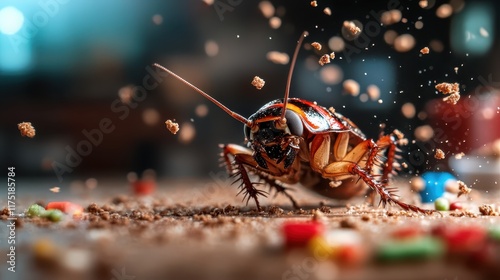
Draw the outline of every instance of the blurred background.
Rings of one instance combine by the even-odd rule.
[[[3,166],[15,166],[19,176],[36,178],[41,177],[61,183],[78,178],[124,177],[129,171],[140,172],[153,168],[161,178],[208,177],[211,172],[218,172],[219,143],[244,143],[243,126],[183,84],[152,67],[157,62],[174,71],[243,116],[250,116],[266,103],[283,96],[290,64],[275,63],[268,58],[268,52],[275,51],[291,55],[301,32],[307,30],[309,34],[299,55],[291,87],[291,96],[314,101],[326,107],[332,106],[356,123],[368,137],[378,137],[383,122],[387,133],[398,127],[412,142],[402,155],[409,164],[408,174],[435,168],[434,148],[441,148],[450,156],[462,152],[466,154],[499,138],[499,100],[493,92],[500,86],[499,5],[496,1],[317,1],[318,7],[312,7],[311,1],[191,0],[187,1],[119,0],[96,1],[56,0],[27,1],[1,0],[0,5],[0,159]],[[459,82],[462,99],[457,105],[446,104],[434,87],[439,82]],[[36,130],[35,138],[21,137],[16,124],[24,121],[32,123]],[[173,136],[163,124],[168,118],[180,124],[180,132]],[[332,51],[337,54],[331,63],[321,67],[318,63],[320,56]],[[352,21],[362,30],[356,37],[344,27],[344,21]],[[267,83],[260,92],[250,84],[254,76],[262,77]],[[416,128],[429,124],[431,132],[415,135]],[[348,95],[351,78],[360,88]],[[313,50],[309,44],[316,41],[322,44],[322,51]],[[430,54],[422,55],[419,50],[429,46]]]

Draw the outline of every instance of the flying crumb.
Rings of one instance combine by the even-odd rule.
[[[54,193],[59,193],[60,191],[60,187],[52,187],[54,188],[50,188],[49,190]]]
[[[331,52],[329,56],[331,57],[329,58],[333,60],[335,57],[335,52]]]
[[[164,123],[166,124],[166,128],[173,134],[175,134],[179,131],[179,127],[178,123],[173,122],[170,120],[168,120]]]
[[[26,136],[30,138],[33,138],[35,135],[35,129],[32,125],[31,122],[23,122],[18,124],[18,129],[19,129],[22,136]]]
[[[343,27],[347,29],[348,31],[354,35],[355,35],[361,32],[360,28],[356,26],[354,22],[350,21],[344,21],[343,23]]]
[[[457,193],[457,197],[460,197],[462,195],[467,195],[471,192],[471,188],[470,188],[462,181],[458,180],[457,182],[459,187],[459,192]]]
[[[367,93],[371,100],[374,101],[379,99],[380,97],[380,90],[378,86],[372,84],[367,87]],[[379,103],[381,103],[380,101]]]
[[[422,8],[427,8],[428,6],[428,1],[426,0],[423,0],[419,1],[419,6]]]
[[[422,141],[424,142],[429,140],[434,136],[434,132],[431,126],[429,125],[424,125],[417,127],[414,131],[414,135],[417,140]]]
[[[440,160],[445,158],[445,154],[443,150],[439,149],[436,149],[435,152],[434,156],[435,158]]]
[[[271,28],[276,29],[277,29],[281,26],[282,22],[280,18],[278,17],[271,17],[269,20],[269,24]]]
[[[443,4],[437,8],[436,12],[436,16],[440,18],[446,18],[452,15],[453,11],[453,7],[449,4]]]
[[[328,54],[324,54],[319,60],[318,63],[322,66],[326,64],[330,63],[330,56]]]
[[[420,52],[422,54],[429,54],[429,48],[427,47],[425,47],[421,49]]]
[[[439,83],[441,84],[437,84],[435,87],[438,91],[444,94],[448,94],[456,92],[458,93],[459,91],[459,84],[457,83]]]
[[[460,94],[458,92],[454,92],[448,96],[443,98],[443,102],[444,101],[450,104],[455,105],[457,104],[460,98]]]
[[[317,42],[313,42],[312,44],[311,42],[311,46],[315,48],[315,49],[319,51],[320,50],[322,49],[322,45],[321,44]]]
[[[285,65],[288,64],[289,60],[289,58],[288,54],[275,51],[271,51],[267,53],[266,58],[270,61],[276,64],[281,64]]]
[[[455,155],[455,159],[459,159],[457,160],[461,159],[462,159],[462,158],[465,154],[462,152],[459,153]]]
[[[348,79],[343,82],[343,88],[345,92],[353,96],[355,96],[359,95],[360,90],[360,86],[358,82],[354,80],[350,79]]]
[[[262,14],[267,18],[271,18],[275,13],[275,8],[271,2],[267,1],[261,1],[259,4],[259,8]]]
[[[310,4],[312,7],[317,7],[317,1],[311,1]]]
[[[396,128],[393,132],[395,136],[399,139],[403,139],[404,138],[404,134],[400,131],[397,129]]]
[[[252,81],[251,83],[256,89],[260,90],[264,87],[265,83],[265,81],[261,78],[257,76],[255,76]]]
[[[327,8],[324,8],[323,12],[325,12],[323,13],[329,16],[332,14],[331,9],[329,7],[325,7]]]

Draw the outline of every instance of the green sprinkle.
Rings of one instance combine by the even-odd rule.
[[[500,241],[500,226],[492,226],[489,230],[489,235],[493,240]]]
[[[421,260],[435,258],[442,256],[445,250],[445,247],[441,240],[431,237],[421,237],[410,239],[386,242],[380,246],[377,252],[377,259],[384,261],[396,261],[412,259],[415,260]]]
[[[450,204],[448,200],[442,197],[437,199],[436,198],[434,205],[435,203],[435,209],[439,211],[448,211],[450,208]]]
[[[50,220],[50,221],[57,222],[62,220],[64,216],[64,213],[61,211],[57,209],[46,210],[43,216],[44,217]]]
[[[46,212],[45,208],[37,204],[33,204],[28,208],[27,213],[26,213],[28,217],[38,217],[42,216]]]

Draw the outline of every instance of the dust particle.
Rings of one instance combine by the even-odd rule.
[[[312,44],[311,42],[311,46],[315,48],[315,49],[319,51],[320,50],[322,49],[322,45],[321,44],[317,42],[313,42]]]
[[[457,197],[460,197],[462,195],[467,195],[471,192],[471,188],[470,188],[462,181],[458,180],[457,182],[459,187],[459,191],[457,195]]]
[[[420,52],[422,54],[429,54],[429,48],[427,47],[425,47],[421,49]]]
[[[436,149],[435,152],[434,157],[437,159],[441,160],[445,158],[445,154],[444,151],[440,149]]]
[[[352,35],[356,35],[361,32],[361,29],[358,27],[357,27],[355,23],[351,21],[344,21],[343,23],[343,27],[349,31]]]
[[[329,7],[325,7],[327,8],[324,8],[323,12],[325,12],[323,13],[329,16],[332,14],[331,9]]]
[[[360,90],[360,86],[358,82],[352,79],[348,79],[343,82],[343,87],[344,91],[350,95],[355,96],[359,95]]]
[[[323,54],[325,55],[322,55],[318,62],[321,66],[325,66],[323,65],[328,64],[330,63],[330,56],[327,54]]]
[[[310,4],[312,7],[317,7],[318,6],[317,1],[311,1]]]

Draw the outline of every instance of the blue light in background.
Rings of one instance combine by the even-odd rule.
[[[0,32],[7,35],[12,35],[18,32],[21,28],[24,22],[24,17],[23,13],[14,7],[10,6],[6,6],[0,10]]]
[[[451,38],[452,48],[459,53],[467,53],[480,55],[489,51],[493,42],[493,35],[495,32],[493,23],[494,19],[494,7],[485,3],[476,3],[470,2],[463,11],[454,18],[451,28]]]

